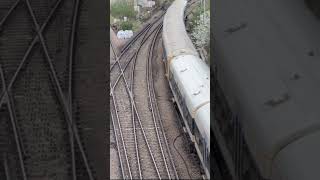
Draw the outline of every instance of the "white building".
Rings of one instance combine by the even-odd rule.
[[[121,30],[117,32],[117,38],[120,39],[128,39],[132,37],[133,35],[133,31],[131,30],[123,30],[125,31]]]

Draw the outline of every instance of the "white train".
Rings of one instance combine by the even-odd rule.
[[[184,16],[185,8],[187,4],[187,0],[175,0],[166,12],[163,23],[163,42],[165,53],[167,75],[171,89],[181,114],[188,133],[195,145],[196,150],[203,166],[207,178],[210,178],[210,68],[200,59],[198,54],[186,31],[184,21]]]
[[[213,121],[212,142],[217,141],[211,145],[220,149],[221,153],[212,153],[213,160],[218,158],[222,161],[219,165],[222,179],[243,180],[320,180],[320,93],[320,47],[320,0],[294,0],[290,1],[264,0],[257,1],[221,0],[214,2],[215,12],[213,16],[214,22],[214,35],[213,62],[216,67],[213,71],[213,85],[212,89],[214,101],[212,107],[215,117]],[[220,164],[225,164],[224,168]]]

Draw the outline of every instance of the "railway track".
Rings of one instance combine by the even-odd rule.
[[[123,179],[150,178],[173,178],[178,179],[178,175],[172,158],[170,152],[161,122],[160,113],[157,107],[152,83],[152,71],[151,64],[154,45],[162,27],[162,15],[153,22],[149,24],[128,43],[123,49],[114,64],[110,66],[111,74],[117,74],[117,76],[111,77],[110,90],[111,88],[111,117],[117,146],[121,169]],[[145,103],[141,104],[138,99],[139,93],[137,89],[136,81],[142,81],[136,75],[138,72],[143,73],[145,81],[145,90],[149,90],[143,95],[148,97],[150,103]],[[140,62],[144,64],[143,69],[137,69]],[[132,46],[137,46],[133,52],[128,53]],[[132,54],[127,58],[121,58],[125,54]],[[148,50],[148,56],[143,54],[143,50]],[[146,46],[151,48],[141,48]],[[139,56],[145,56],[144,59]],[[148,112],[149,116],[145,116]],[[124,59],[121,64],[121,59]],[[146,74],[148,78],[146,80]]]
[[[0,24],[1,33],[0,38],[0,43],[7,45],[0,48],[0,70],[1,78],[0,111],[2,127],[8,127],[0,133],[0,179],[70,179],[74,180],[81,179],[93,180],[94,176],[83,143],[83,137],[81,133],[81,124],[76,122],[73,109],[74,105],[73,86],[74,81],[73,74],[75,55],[76,39],[81,6],[80,0],[71,1],[67,0],[59,0],[47,2],[40,1],[18,0],[14,2],[6,0],[1,2],[0,6],[5,8],[0,10]]]
[[[168,177],[169,179],[174,178],[178,178],[177,170],[176,169],[170,150],[166,136],[164,130],[160,113],[157,101],[154,87],[153,74],[153,65],[152,60],[154,59],[153,55],[155,48],[156,43],[160,33],[162,29],[162,24],[160,24],[156,31],[152,41],[148,55],[147,70],[147,74],[146,72],[148,90],[150,106],[157,136],[158,141],[161,152],[163,156],[164,161],[167,173],[168,173]],[[167,158],[168,158],[169,164],[165,163]],[[164,152],[165,151],[166,151],[167,157],[165,157]]]
[[[117,111],[116,106],[114,106],[116,114],[112,112],[114,111],[111,111],[111,115],[112,123],[116,141],[117,146],[117,150],[120,162],[121,170],[123,179],[124,178],[128,178],[132,179],[132,176],[130,166],[128,161],[128,157],[126,147],[124,144],[124,139],[122,134],[122,130],[120,122]],[[111,41],[111,47],[116,59],[115,63],[111,66],[110,70],[111,72],[116,65],[114,64],[118,64],[121,68],[120,62],[119,61],[124,54],[124,52],[123,52],[119,55],[117,55],[116,50],[115,52],[114,46]],[[116,76],[118,77],[112,81],[112,77],[111,80],[110,87],[111,91],[111,95],[113,96],[112,94],[113,88],[117,85],[121,77],[121,74]],[[148,30],[149,27],[150,29],[150,25],[148,25],[134,37],[131,43],[133,43]],[[132,56],[126,64],[124,68],[125,71],[132,60],[134,56]],[[116,128],[117,130],[116,123],[118,126],[119,131],[117,134]],[[139,162],[139,158],[137,159],[138,167],[140,167]],[[118,117],[116,118],[117,122],[115,122],[114,114]],[[112,103],[111,104],[115,105],[114,99],[112,99]],[[123,154],[121,154],[121,148],[123,148]],[[128,42],[127,46],[131,44],[129,43]],[[125,171],[127,171],[127,174],[125,174]],[[122,146],[119,144],[122,143]],[[134,155],[137,153],[133,153]],[[127,48],[128,49],[124,51],[126,51],[129,49]],[[144,39],[144,38],[145,37],[141,38]]]

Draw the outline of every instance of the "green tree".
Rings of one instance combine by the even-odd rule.
[[[130,18],[134,18],[136,15],[135,11],[134,10],[133,4],[128,3],[126,0],[118,0],[112,4],[111,7],[111,14],[113,17],[120,18],[126,17]]]
[[[132,30],[133,26],[133,24],[132,23],[128,21],[125,21],[120,24],[122,25],[120,25],[122,30]]]

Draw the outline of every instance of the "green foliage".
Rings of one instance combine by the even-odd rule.
[[[199,48],[209,46],[210,42],[210,12],[208,11],[204,12],[206,13],[200,14],[199,18],[194,25],[193,29],[192,30],[191,36],[194,41],[196,46]]]
[[[123,17],[134,18],[136,16],[136,12],[134,10],[133,4],[129,4],[126,0],[118,0],[112,4],[111,7],[111,14],[113,17],[120,18],[122,19]]]
[[[193,42],[198,50],[203,52],[204,55],[207,63],[210,65],[210,10],[205,10],[207,11],[203,12],[203,8],[199,7],[196,7],[193,12],[193,16],[189,19],[190,21],[189,23],[191,31],[190,35]]]
[[[133,26],[133,24],[131,22],[127,21],[123,21],[120,25],[121,29],[124,30],[132,30]]]
[[[133,32],[135,32],[140,29],[141,25],[141,22],[138,20],[134,21],[133,22],[133,27],[132,28]],[[132,21],[131,20],[131,22],[132,22]]]
[[[206,3],[205,10],[204,12],[203,6],[204,5],[200,3],[199,1],[197,5],[192,11],[192,15],[190,19],[188,19],[192,22],[190,23],[192,27],[196,26],[198,22],[200,17],[203,13],[209,11],[210,13],[210,0],[206,0]]]

